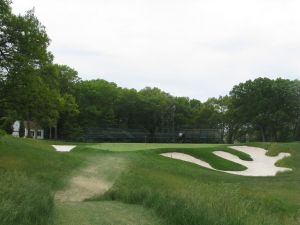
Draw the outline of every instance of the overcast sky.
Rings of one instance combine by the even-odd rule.
[[[13,0],[13,12],[22,14],[27,10],[35,7],[36,14],[41,23],[46,26],[47,32],[51,39],[50,51],[55,55],[55,63],[66,64],[77,70],[82,79],[95,79],[99,78],[114,82],[123,87],[140,89],[146,86],[158,87],[174,95],[200,99],[205,100],[209,97],[216,97],[227,94],[234,85],[261,76],[273,78],[280,77],[292,79],[300,78],[300,0],[160,0]]]

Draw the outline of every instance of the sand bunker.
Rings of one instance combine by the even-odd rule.
[[[76,145],[52,145],[55,149],[56,151],[63,152],[70,152],[74,147],[75,149]]]
[[[291,168],[278,167],[274,165],[277,161],[289,156],[289,153],[281,153],[277,156],[273,157],[265,155],[267,151],[261,148],[244,146],[234,146],[229,148],[231,148],[245,153],[250,155],[253,161],[246,161],[242,160],[237,156],[227,152],[222,151],[218,151],[212,152],[216,155],[223,158],[237,163],[243,165],[247,167],[247,169],[243,171],[224,171],[215,169],[211,165],[206,162],[196,158],[187,154],[175,152],[160,154],[163,156],[181,160],[197,164],[198,165],[214,170],[237,175],[248,176],[275,176],[278,172],[291,171]]]
[[[210,164],[206,162],[196,158],[190,155],[182,153],[176,152],[172,152],[168,153],[165,153],[159,154],[163,156],[168,157],[175,159],[183,160],[184,161],[191,162],[198,165],[211,169],[215,170]]]

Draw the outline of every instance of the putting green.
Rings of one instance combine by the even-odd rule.
[[[115,151],[131,151],[148,150],[152,149],[169,148],[181,148],[179,149],[186,148],[205,148],[210,147],[223,146],[220,144],[176,144],[178,143],[170,144],[166,144],[146,143],[99,143],[95,144],[87,144],[83,146],[85,147],[102,150]]]

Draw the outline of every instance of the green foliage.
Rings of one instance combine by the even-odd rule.
[[[0,129],[0,139],[7,134],[4,130]]]
[[[12,112],[9,116],[5,116],[1,118],[0,119],[0,129],[4,130],[7,133],[11,134],[13,130],[12,129],[12,125],[14,121],[14,119],[12,115],[14,114]]]
[[[94,80],[90,81],[83,81],[79,83],[78,88],[77,96],[79,107],[80,113],[81,111],[80,118],[81,124],[92,127],[97,126],[110,126],[115,123],[114,119],[115,119],[114,109],[118,94],[118,89],[116,84],[108,82],[104,80]]]
[[[111,127],[134,128],[141,128],[146,129],[152,136],[157,132],[162,132],[166,131],[171,132],[185,127],[192,128],[223,128],[222,121],[224,112],[219,112],[219,103],[221,100],[214,99],[214,104],[206,103],[202,105],[200,101],[183,97],[175,97],[157,88],[152,88],[148,87],[138,91],[133,89],[119,88],[116,84],[101,80],[80,81],[77,88],[76,96],[80,112],[80,123],[83,128],[96,127]]]
[[[265,141],[265,140],[278,141],[295,140],[299,138],[299,123],[300,117],[299,113],[300,105],[300,84],[298,80],[293,81],[279,78],[280,79],[273,80],[266,78],[258,78],[253,81],[249,80],[234,87],[230,93],[231,99],[230,111],[232,119],[236,124],[239,124],[240,132],[248,133],[250,135],[256,136],[260,135],[260,140]]]
[[[42,124],[44,117],[57,117],[55,110],[57,106],[57,98],[56,93],[52,91],[41,75],[42,68],[52,62],[52,55],[46,50],[50,42],[45,30],[34,14],[33,10],[28,10],[24,16],[12,14],[9,1],[1,1],[2,8],[5,12],[0,14],[0,36],[1,41],[0,46],[0,75],[1,85],[0,94],[4,112],[7,115],[13,112],[18,119],[25,120],[32,120]]]
[[[259,78],[234,86],[229,95],[217,98],[211,98],[204,102],[184,97],[173,96],[157,88],[147,87],[139,91],[119,87],[114,83],[99,79],[97,80],[81,81],[76,70],[65,65],[52,64],[53,56],[48,50],[50,40],[44,27],[36,17],[33,10],[27,11],[25,15],[14,15],[10,7],[11,1],[1,0],[0,5],[0,105],[0,118],[8,118],[0,121],[0,127],[8,131],[13,121],[18,120],[25,120],[32,121],[50,131],[54,127],[58,129],[58,138],[82,140],[85,129],[94,128],[116,127],[125,128],[138,128],[146,130],[152,138],[157,133],[168,132],[172,136],[166,140],[174,141],[174,133],[186,128],[193,129],[217,129],[221,135],[221,141],[226,140],[230,143],[237,141],[259,140],[264,141],[288,141],[300,139],[300,81],[296,80]]]
[[[34,14],[33,10],[27,11],[25,15],[14,15],[11,10],[10,6],[11,2],[7,1],[1,0],[0,4],[1,8],[0,21],[0,37],[1,41],[0,46],[0,101],[1,105],[0,116],[11,117],[14,115],[14,119],[32,121],[46,128],[56,126],[60,118],[59,126],[63,129],[75,120],[78,113],[78,108],[74,97],[75,89],[75,85],[79,80],[76,71],[66,66],[52,65],[52,55],[47,49],[50,42],[44,27],[38,20]],[[74,129],[78,131],[78,124]],[[3,122],[2,127],[7,125]]]
[[[141,101],[140,116],[141,122],[146,129],[153,135],[157,129],[161,127],[163,122],[166,121],[164,117],[170,116],[172,112],[172,101],[171,103],[172,98],[173,97],[157,88],[150,88],[148,87],[143,89],[139,92],[139,96],[141,96],[142,103]]]
[[[258,79],[239,84],[232,89],[229,96],[208,99],[205,103],[196,100],[182,97],[174,97],[164,92],[157,88],[146,88],[139,91],[120,88],[116,84],[107,82],[103,80],[94,80],[81,82],[76,95],[80,111],[80,115],[81,127],[87,128],[92,127],[105,127],[144,128],[153,135],[158,132],[179,130],[185,128],[220,129],[222,138],[231,143],[235,140],[243,141],[252,139],[284,141],[289,140],[297,140],[300,136],[300,118],[299,114],[300,104],[300,84],[298,80],[293,81],[281,79],[273,80],[265,78],[258,78]]]

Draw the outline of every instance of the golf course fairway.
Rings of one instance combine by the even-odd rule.
[[[160,156],[172,151],[187,154],[204,161],[218,170],[233,171],[245,171],[247,167],[236,162],[230,161],[213,153],[221,150],[249,163],[253,160],[249,154],[231,148],[227,145],[205,144],[111,144],[67,143],[55,141],[44,141],[14,138],[7,135],[1,138],[0,147],[0,221],[6,225],[61,225],[82,224],[87,225],[140,224],[183,225],[295,225],[300,224],[300,163],[300,143],[247,143],[248,146],[266,149],[269,156],[276,156],[283,152],[289,153],[291,157],[286,157],[276,162],[276,166],[289,168],[293,170],[279,173],[275,176],[258,177],[240,176],[213,170],[188,162]],[[77,145],[71,152],[57,152],[51,145]]]

